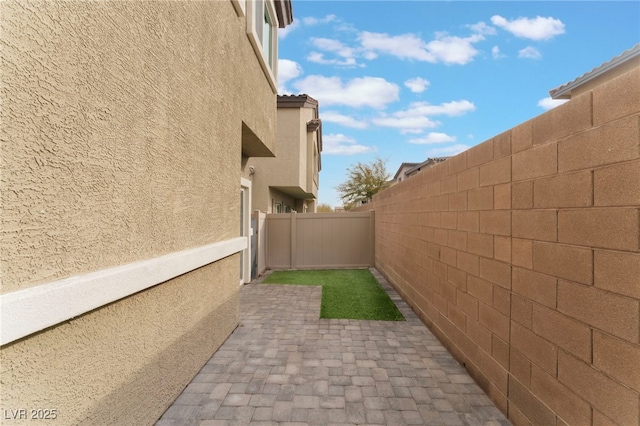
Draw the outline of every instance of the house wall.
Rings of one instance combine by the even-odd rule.
[[[283,204],[283,213],[285,204],[301,213],[306,205],[309,212],[315,211],[315,199],[305,198],[310,194],[317,197],[318,186],[317,165],[314,170],[313,162],[319,157],[314,158],[313,151],[317,146],[317,132],[307,133],[307,122],[315,118],[313,108],[294,108],[286,107],[277,109],[277,133],[278,145],[275,158],[252,158],[248,160],[246,170],[253,166],[254,174],[245,173],[245,178],[252,180],[252,208],[258,210],[269,213],[274,213],[274,202],[279,202]]]
[[[289,195],[283,193],[272,188],[267,188],[266,192],[269,196],[268,201],[268,207],[265,212],[271,213],[275,213],[275,204],[277,203],[281,204],[282,211],[284,214],[286,207],[288,207],[293,210],[297,209],[296,202],[298,200]]]
[[[301,119],[300,108],[288,108],[277,110],[277,128],[278,146],[275,152],[276,158],[250,158],[247,165],[254,168],[255,174],[246,177],[252,181],[252,207],[257,210],[272,213],[273,202],[269,186],[303,186],[300,182],[299,170],[302,165],[300,150],[300,138],[306,138],[306,126],[301,126]],[[293,207],[294,203],[289,204]]]
[[[360,209],[376,211],[376,266],[515,424],[639,424],[640,366],[640,155],[640,67],[613,80],[374,196],[373,202]]]
[[[2,58],[0,153],[2,172],[0,178],[2,232],[0,240],[3,310],[12,296],[42,289],[59,290],[62,280],[120,267],[140,273],[147,263],[164,255],[219,243],[226,246],[238,236],[242,131],[243,123],[273,152],[275,145],[276,97],[247,38],[245,18],[237,13],[231,2],[7,2],[0,3],[0,54]],[[133,294],[0,347],[1,409],[55,409],[60,424],[149,424],[155,421],[237,325],[239,256],[234,248],[228,256]],[[120,268],[120,279],[108,281],[97,291],[79,291],[63,303],[75,306],[97,294],[132,284]]]

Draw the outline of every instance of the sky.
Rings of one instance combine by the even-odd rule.
[[[455,155],[561,104],[550,99],[549,91],[576,78],[640,43],[640,1],[460,1],[292,0],[294,23],[279,31],[278,94],[306,94],[318,100],[323,136],[322,164],[318,201],[334,207],[343,205],[336,187],[347,179],[348,168],[357,163],[371,163],[378,157],[386,162],[387,171],[393,176],[403,162],[419,163],[429,158]]]

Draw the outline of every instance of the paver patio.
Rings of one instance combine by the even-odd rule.
[[[508,421],[470,377],[375,269],[370,269],[407,319],[399,322],[326,319],[319,319],[321,294],[321,287],[305,286],[248,284],[241,289],[240,324],[158,421],[155,426],[182,425],[353,424],[508,425]]]

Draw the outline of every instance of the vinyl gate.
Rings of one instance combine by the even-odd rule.
[[[368,267],[374,265],[374,211],[354,213],[307,213],[267,214],[266,219],[266,267],[273,269],[311,269]]]

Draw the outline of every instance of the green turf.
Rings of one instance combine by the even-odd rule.
[[[269,284],[322,285],[321,318],[344,319],[379,320],[388,321],[401,321],[405,319],[368,269],[363,269],[355,270],[316,270],[294,271],[275,271],[262,282]]]

